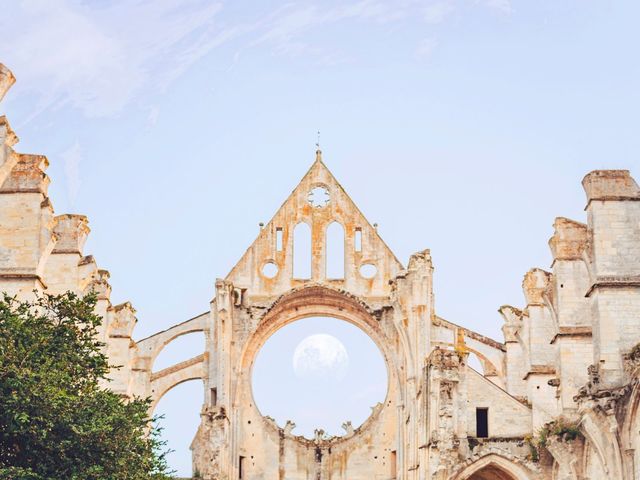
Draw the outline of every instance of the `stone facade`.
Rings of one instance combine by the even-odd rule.
[[[555,479],[559,480],[640,479],[640,190],[627,171],[593,171],[585,177],[587,224],[557,217],[549,244],[554,257],[550,271],[534,268],[523,276],[524,308],[502,306],[504,342],[495,341],[439,317],[434,307],[432,262],[429,250],[412,255],[406,267],[396,258],[323,163],[320,151],[307,174],[229,274],[218,280],[205,313],[142,340],[131,339],[137,315],[131,304],[111,305],[109,274],[82,250],[89,231],[86,216],[55,214],[47,192],[46,157],[15,152],[16,137],[5,117],[0,117],[0,290],[27,298],[35,291],[84,293],[94,289],[99,295],[98,310],[105,320],[100,335],[114,364],[124,365],[113,373],[109,387],[126,396],[150,396],[154,407],[167,391],[186,380],[202,379],[205,389],[200,425],[192,445],[194,470],[203,478],[225,480],[372,480]],[[319,430],[313,440],[294,435],[292,422],[282,426],[261,415],[254,403],[250,380],[253,363],[262,345],[273,333],[289,323],[310,316],[331,316],[357,325],[376,342],[386,362],[389,380],[387,398],[358,429],[346,423],[344,436],[328,437]],[[160,371],[153,371],[154,361],[164,347],[179,336],[204,331],[207,348],[190,359]],[[331,279],[327,273],[326,230],[337,221],[344,234],[344,276]],[[311,238],[309,278],[296,278],[292,245],[299,229],[307,229]],[[13,75],[0,64],[0,100],[14,81]],[[469,355],[476,355],[483,367],[481,374],[468,365]],[[363,264],[376,273],[362,272]]]

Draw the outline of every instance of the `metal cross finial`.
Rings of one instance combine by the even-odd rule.
[[[321,162],[322,160],[322,152],[320,148],[320,132],[318,129],[317,133],[316,152],[316,161],[319,162],[317,161]]]

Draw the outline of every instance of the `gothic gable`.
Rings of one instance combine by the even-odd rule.
[[[389,282],[403,267],[325,165],[318,149],[315,162],[269,223],[262,228],[259,235],[227,277],[236,287],[246,288],[251,295],[273,296],[314,282],[345,290],[364,297],[387,297],[390,292]],[[342,245],[329,244],[329,228],[342,234]],[[344,268],[338,268],[338,275],[328,269],[328,265],[335,266],[343,258]],[[328,255],[339,255],[340,260],[329,262]]]

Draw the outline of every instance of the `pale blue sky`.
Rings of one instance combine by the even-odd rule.
[[[340,320],[320,317],[301,320],[285,327],[274,334],[260,351],[253,368],[254,399],[260,412],[275,419],[283,427],[288,419],[293,419],[297,426],[293,433],[313,438],[315,428],[323,428],[327,434],[342,435],[346,432],[340,427],[344,421],[350,420],[355,428],[361,425],[369,416],[374,405],[384,402],[388,384],[385,364],[381,353],[373,341],[357,327]],[[348,353],[348,368],[343,379],[328,375],[323,377],[297,378],[292,367],[292,359],[296,346],[309,335],[327,332],[340,340]]]
[[[216,277],[224,277],[258,233],[258,223],[269,219],[314,159],[315,132],[320,128],[325,162],[403,262],[415,251],[431,248],[434,261],[436,308],[439,315],[500,339],[501,320],[495,309],[506,303],[522,305],[521,277],[531,266],[549,267],[548,241],[556,215],[584,220],[584,196],[579,180],[593,168],[627,168],[640,178],[640,30],[638,1],[570,0],[397,0],[266,2],[209,2],[194,0],[81,1],[77,0],[4,1],[0,21],[0,60],[12,69],[19,80],[0,106],[21,139],[18,151],[45,154],[50,160],[51,194],[56,213],[75,212],[89,215],[92,231],[86,250],[111,272],[114,303],[130,299],[138,311],[137,339],[207,310]],[[171,461],[184,474],[190,465],[186,448],[197,425],[201,386],[188,384],[170,393],[161,405],[175,454]],[[182,343],[166,354],[178,357],[198,343]]]

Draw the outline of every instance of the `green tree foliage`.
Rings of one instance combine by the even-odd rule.
[[[44,295],[31,302],[25,302],[6,296],[0,302],[0,479],[43,480],[144,480],[168,478],[167,467],[158,430],[148,416],[149,400],[135,399],[129,402],[107,389],[101,387],[110,367],[95,333],[102,319],[94,313],[96,298],[92,295],[81,298],[71,293],[56,296]]]

